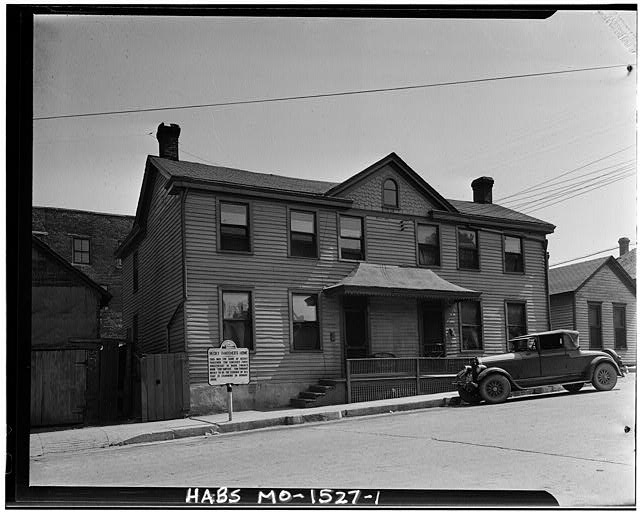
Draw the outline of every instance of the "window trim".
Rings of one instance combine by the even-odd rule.
[[[253,227],[253,202],[249,200],[242,200],[230,199],[226,197],[217,197],[216,213],[217,217],[216,228],[217,253],[226,253],[240,255],[252,255],[254,252]],[[247,206],[247,225],[249,245],[249,251],[226,249],[222,249],[221,230],[221,209],[222,203]]]
[[[626,311],[627,311],[627,303],[612,303],[612,319],[614,339],[614,349],[628,350],[628,328]],[[624,325],[624,345],[618,345],[617,340],[616,334],[615,315],[615,309],[621,309],[623,313]]]
[[[480,229],[474,228],[467,226],[462,226],[458,225],[460,226],[456,226],[456,259],[457,269],[461,271],[480,272],[481,270],[481,263],[480,240]],[[459,232],[460,230],[475,231],[476,235],[476,241],[478,261],[478,268],[469,268],[461,267],[460,262],[460,251]]]
[[[291,258],[310,260],[318,260],[320,257],[319,230],[319,211],[316,209],[309,209],[287,206],[286,210],[287,236],[287,255]],[[309,213],[314,215],[315,244],[316,256],[312,257],[295,255],[292,254],[291,233],[292,235],[291,224],[291,212]],[[303,232],[295,232],[299,234]]]
[[[384,209],[391,209],[398,210],[400,207],[400,193],[399,186],[397,180],[390,176],[383,179],[381,185],[381,204]],[[392,182],[395,186],[396,204],[390,204],[385,202],[385,196],[386,186],[387,182]]]
[[[505,344],[508,351],[508,342],[510,339],[509,330],[508,304],[521,304],[524,308],[524,334],[528,334],[528,308],[527,301],[518,299],[514,300],[506,299],[504,301],[504,316],[505,321],[504,325],[505,329]]]
[[[522,275],[526,274],[526,267],[524,245],[524,240],[523,236],[504,233],[502,235],[502,249],[503,271],[504,274],[517,275]],[[507,271],[506,266],[506,239],[507,237],[520,239],[520,244],[522,263],[522,271]]]
[[[71,243],[72,257],[71,261],[73,265],[92,265],[92,263],[91,238],[87,236],[73,235],[71,236],[72,240]],[[86,252],[81,250],[77,253],[83,254],[87,253],[88,257],[88,262],[77,262],[75,259],[76,254],[75,245],[75,240],[82,241],[88,241],[89,248]]]
[[[136,249],[132,254],[132,287],[133,293],[136,293],[139,289],[139,253]]]
[[[367,229],[366,222],[366,216],[353,215],[349,214],[337,213],[337,232],[338,260],[348,262],[366,262],[368,252],[367,249],[367,240],[366,233]],[[342,257],[341,228],[341,223],[342,217],[346,217],[357,218],[361,220],[361,231],[363,259],[351,259]]]
[[[218,335],[219,339],[218,346],[213,347],[220,347],[220,345],[224,340],[224,310],[223,295],[225,292],[236,293],[250,293],[251,321],[251,332],[252,348],[248,349],[250,354],[255,354],[257,345],[255,319],[255,287],[242,285],[218,285],[218,295],[219,329]]]
[[[458,316],[459,344],[459,352],[466,355],[469,354],[484,354],[485,349],[484,346],[485,338],[484,329],[484,325],[483,304],[481,300],[470,300],[466,301],[462,301],[458,302]],[[480,316],[481,348],[477,349],[463,349],[463,333],[462,310],[462,304],[465,302],[472,302],[478,304],[480,312]]]
[[[322,315],[322,293],[316,289],[308,289],[292,288],[288,290],[289,329],[289,349],[290,353],[300,353],[304,354],[315,353],[324,353],[323,342]],[[318,328],[319,349],[296,349],[294,345],[293,328],[293,295],[316,295],[317,298],[316,313]]]
[[[440,224],[419,222],[421,221],[415,219],[414,224],[415,239],[416,257],[416,264],[418,267],[429,268],[442,268],[442,232]],[[435,265],[420,264],[419,237],[419,226],[429,226],[436,227],[438,232],[438,256],[439,264]]]

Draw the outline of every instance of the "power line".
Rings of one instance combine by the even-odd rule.
[[[537,211],[565,201],[574,197],[580,196],[593,191],[627,178],[635,176],[635,170],[632,172],[614,179],[612,179],[607,182],[602,184],[597,187],[589,189],[579,193],[567,196],[557,201],[525,211],[526,215]]]
[[[275,102],[312,99],[375,93],[399,91],[475,83],[555,75],[589,71],[610,69],[629,66],[627,64],[621,65],[604,66],[534,73],[511,75],[456,81],[434,83],[386,88],[367,89],[293,96],[232,101],[204,104],[164,107],[146,108],[74,114],[34,117],[33,121],[69,118],[92,117],[96,116],[125,114],[145,112],[152,112],[200,108],[207,108]]]
[[[555,177],[550,181],[554,181],[559,178],[563,177],[579,170],[606,159],[612,156],[627,150],[633,147],[635,145],[630,145],[622,149],[614,152],[605,156],[592,161],[573,169],[563,173]],[[549,183],[549,179],[548,181],[541,182],[512,194],[495,200],[498,202],[502,202],[507,199],[537,189],[540,185],[544,185]]]
[[[620,247],[617,246],[603,250],[587,255],[560,262],[554,264],[550,264],[549,267],[550,268],[556,267],[564,264],[569,263],[587,258],[594,256],[611,251],[615,250],[619,248]],[[634,245],[636,244],[631,244]]]
[[[523,209],[532,204],[540,204],[559,197],[568,192],[580,190],[584,188],[575,188],[587,184],[587,187],[592,187],[604,182],[611,178],[619,176],[629,171],[635,170],[636,167],[634,163],[628,163],[612,171],[593,177],[588,178],[584,180],[557,187],[552,190],[533,194],[527,198],[523,198],[518,202],[507,207],[518,210],[516,209]],[[604,169],[599,169],[593,172],[599,172]]]

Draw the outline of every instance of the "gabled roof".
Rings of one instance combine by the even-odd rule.
[[[575,292],[584,286],[592,276],[594,276],[603,266],[610,266],[612,269],[620,278],[635,294],[635,287],[632,279],[629,275],[616,260],[614,257],[604,257],[598,259],[590,260],[557,268],[549,269],[549,294],[552,295],[571,292]]]
[[[495,204],[483,204],[474,202],[449,199],[448,201],[461,213],[476,217],[485,217],[504,220],[545,225],[551,232],[555,227],[551,224],[546,222],[511,209]]]
[[[36,236],[32,234],[32,246],[34,246],[47,255],[55,261],[88,287],[97,292],[100,298],[102,306],[106,306],[112,297],[112,295],[101,286],[81,271],[69,263],[65,258],[60,255],[44,242]]]
[[[475,298],[480,297],[480,292],[475,291],[458,286],[442,278],[429,269],[365,263],[362,262],[346,277],[335,284],[323,289],[326,294],[337,293],[368,295],[424,297],[459,300]]]
[[[620,264],[631,277],[632,279],[636,280],[636,249],[632,249],[634,250],[629,251],[623,255],[617,258],[618,263]]]
[[[337,196],[366,179],[374,173],[387,165],[391,165],[394,169],[397,172],[411,183],[442,210],[455,213],[456,209],[407,164],[396,154],[393,152],[370,166],[327,191],[325,195],[332,196]]]

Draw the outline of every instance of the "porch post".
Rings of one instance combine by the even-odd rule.
[[[415,371],[416,373],[416,395],[420,395],[420,361],[418,356],[416,359]]]
[[[346,380],[347,398],[347,403],[351,403],[352,394],[351,391],[351,375],[350,362],[347,358],[345,361],[346,373]]]

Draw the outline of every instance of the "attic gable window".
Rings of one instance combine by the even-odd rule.
[[[73,264],[90,264],[90,240],[86,238],[73,237]]]
[[[384,181],[383,190],[383,205],[387,207],[398,208],[398,187],[396,182],[392,179],[388,179]]]
[[[246,252],[251,252],[249,213],[249,208],[248,204],[224,202],[220,202],[220,250],[226,250]]]

